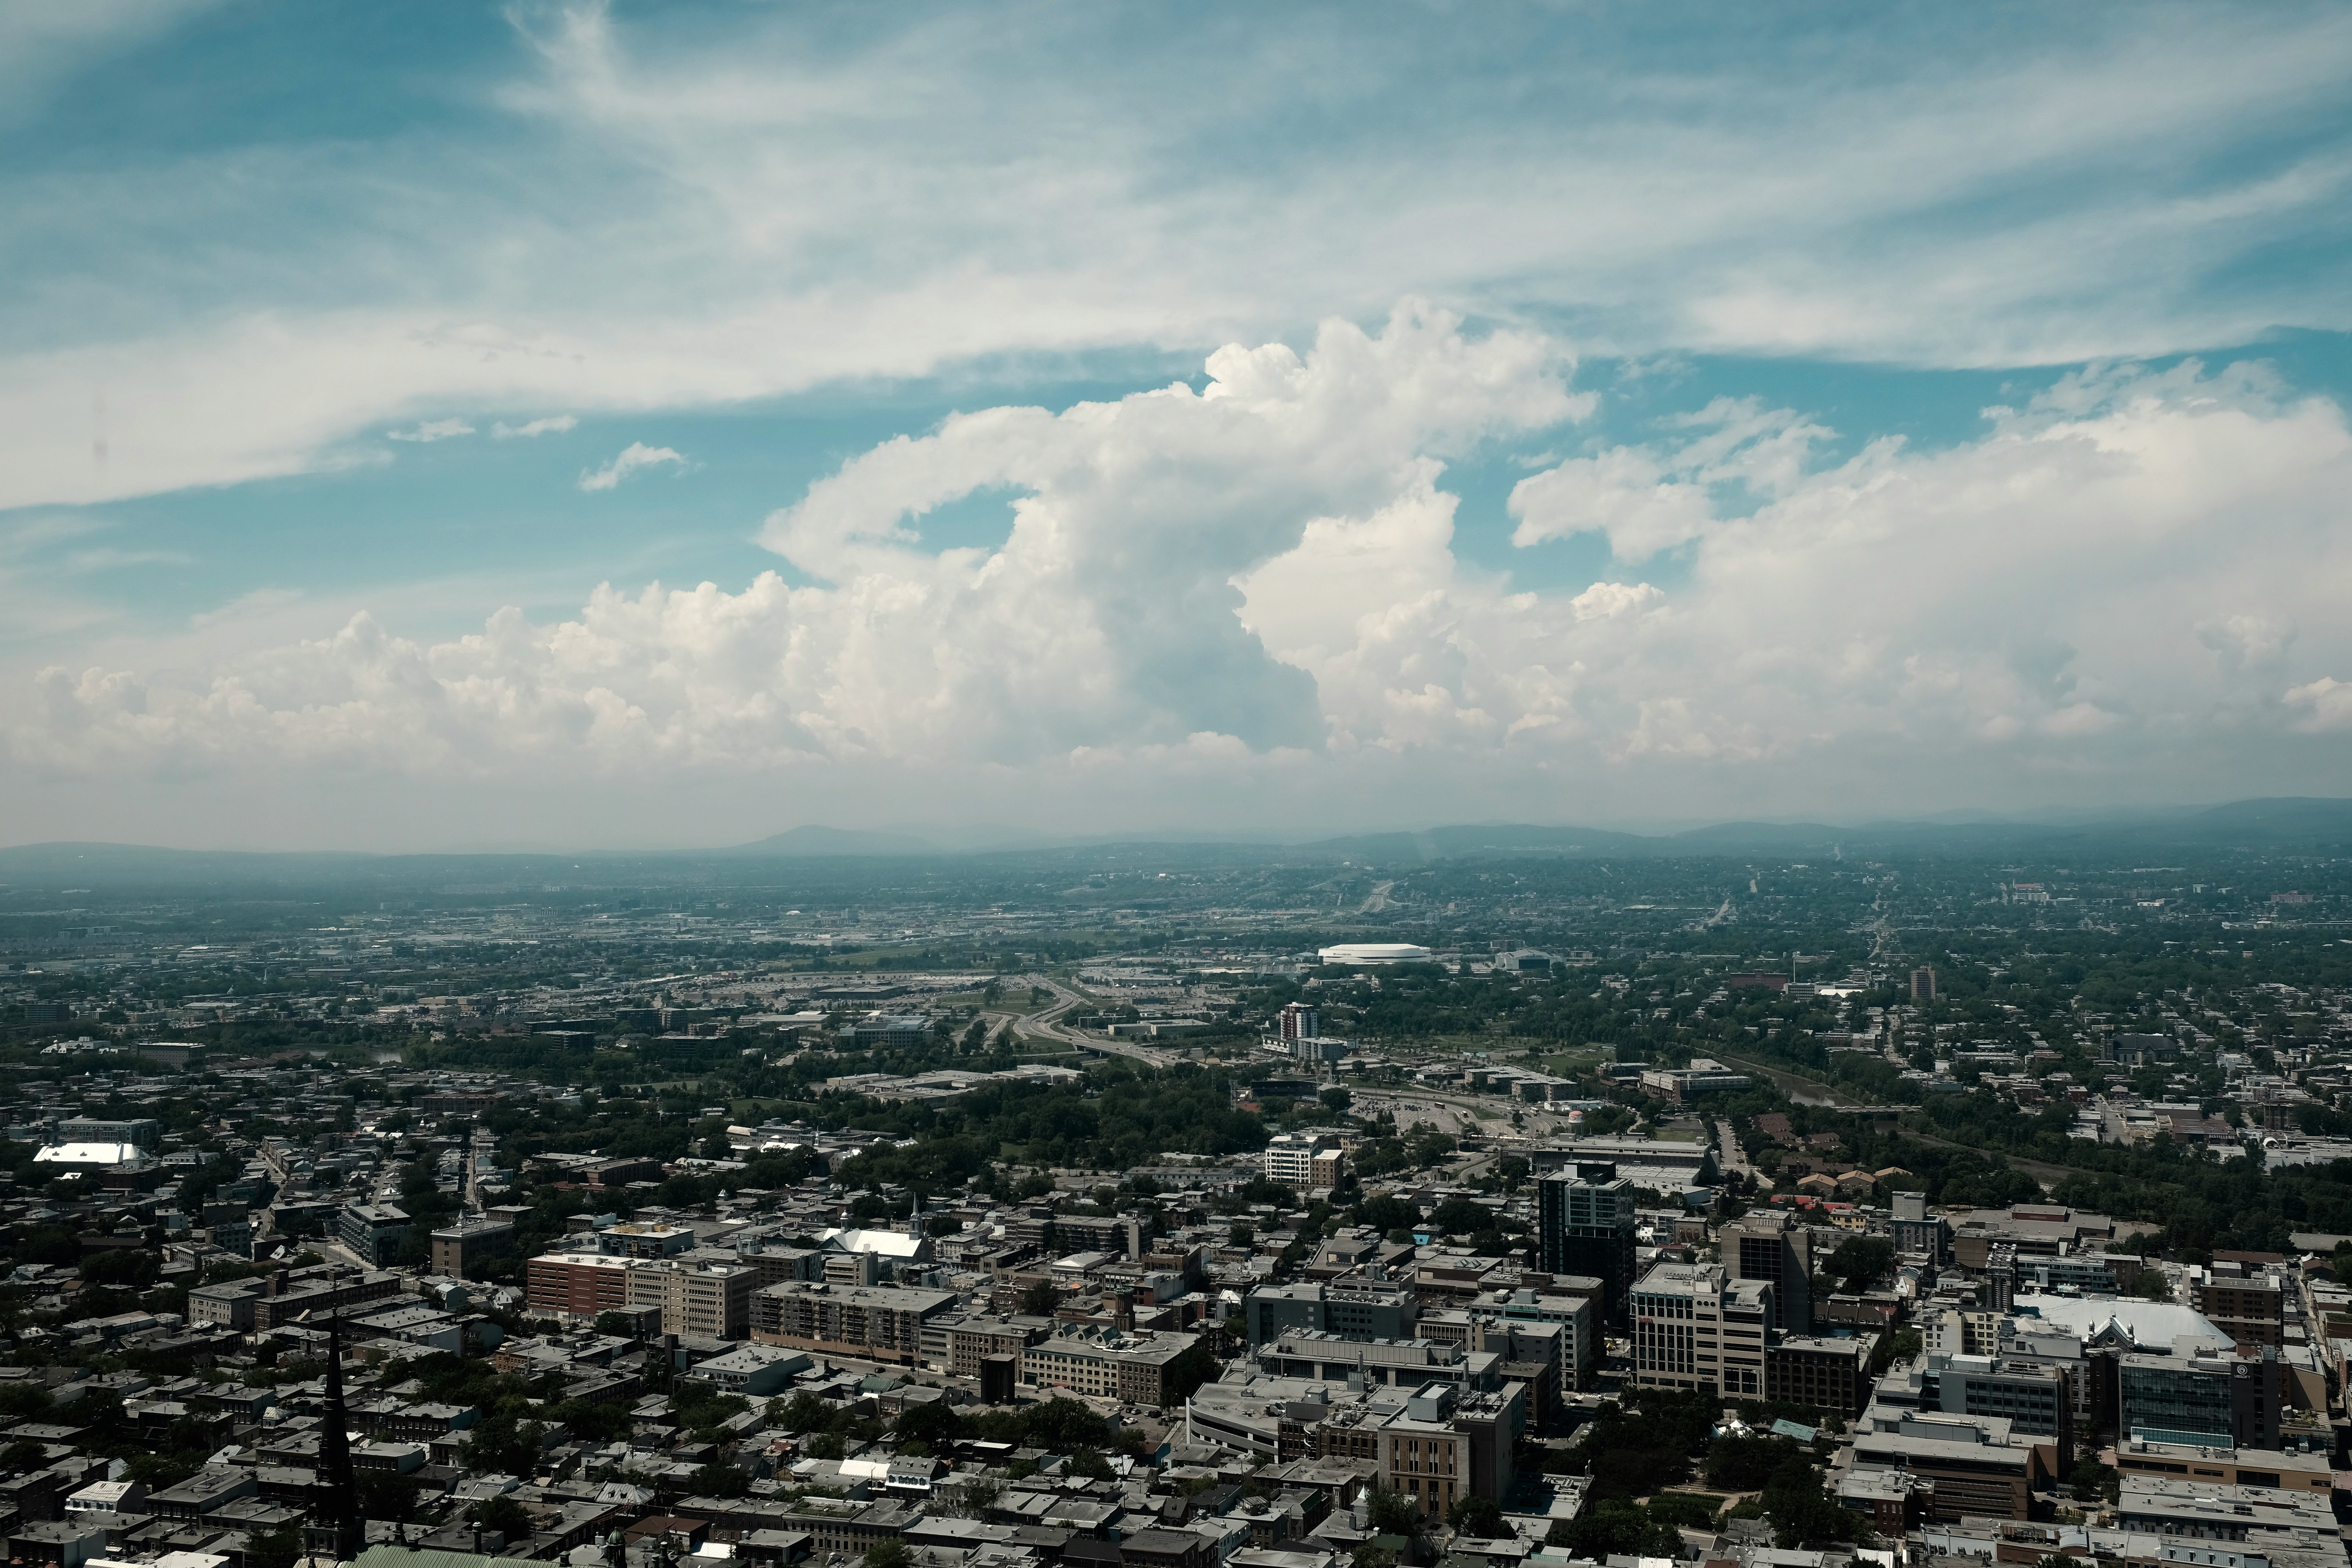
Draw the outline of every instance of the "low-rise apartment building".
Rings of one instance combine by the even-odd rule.
[[[958,1299],[952,1292],[887,1287],[840,1287],[822,1281],[790,1281],[752,1292],[751,1329],[754,1342],[915,1365],[922,1360],[922,1329],[926,1321],[954,1310]]]
[[[1164,1406],[1191,1390],[1181,1384],[1188,1373],[1205,1373],[1213,1369],[1200,1336],[1184,1333],[1100,1333],[1089,1331],[1055,1334],[1021,1350],[1019,1377],[1024,1386],[1066,1388],[1076,1393],[1139,1404]]]

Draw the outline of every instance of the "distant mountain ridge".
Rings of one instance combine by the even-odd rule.
[[[2116,812],[2106,818],[2039,822],[1952,813],[1938,820],[1884,821],[1853,825],[1732,821],[1675,833],[1645,835],[1588,827],[1527,824],[1458,825],[1302,840],[1190,833],[1044,837],[1024,843],[1008,830],[991,830],[975,847],[954,848],[914,833],[803,826],[748,844],[702,850],[386,854],[349,851],[193,850],[96,842],[56,842],[0,847],[0,883],[21,889],[133,885],[289,884],[338,879],[383,885],[442,879],[468,884],[599,883],[655,872],[674,876],[740,873],[766,861],[836,862],[847,875],[858,861],[1007,860],[1029,855],[1128,857],[1149,850],[1177,856],[1399,864],[1463,858],[1946,854],[2119,850],[2157,853],[2165,846],[2352,854],[2352,798],[2277,797],[2241,800],[2210,807]]]

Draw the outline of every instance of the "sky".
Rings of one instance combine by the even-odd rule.
[[[720,847],[811,823],[938,836],[1346,831],[1496,820],[1652,828],[1732,819],[2044,813],[2352,789],[2352,9],[2317,5],[1350,5],[1328,7],[551,3],[330,6],[245,0],[28,0],[0,14],[0,840],[389,850]]]

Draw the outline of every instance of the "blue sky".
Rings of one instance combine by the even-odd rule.
[[[853,826],[1365,826],[1502,817],[1620,825],[2339,792],[2352,717],[2352,650],[2341,630],[2352,340],[2352,20],[2338,6],[1888,8],[1658,6],[1199,8],[476,5],[367,8],[111,0],[0,17],[0,781],[19,807],[11,835],[211,844],[719,843],[815,820]],[[583,481],[631,450],[651,458],[596,489]]]

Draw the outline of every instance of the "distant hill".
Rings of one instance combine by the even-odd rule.
[[[917,856],[940,853],[940,847],[915,836],[874,831],[840,829],[823,826],[802,826],[735,848],[731,853],[750,855],[795,857]]]
[[[95,888],[130,885],[275,882],[346,873],[376,858],[362,853],[185,850],[156,847],[90,842],[54,842],[0,848],[0,881],[58,888],[84,885]]]
[[[1421,831],[1349,836],[1295,845],[1281,853],[1320,859],[1362,859],[1377,863],[1465,858],[1655,854],[1665,840],[1598,829],[1525,825],[1447,826]]]
[[[2352,800],[2317,797],[2276,797],[2231,802],[2177,819],[2134,828],[2131,837],[2138,842],[2153,844],[2168,842],[2248,848],[2343,853],[2352,849]]]

